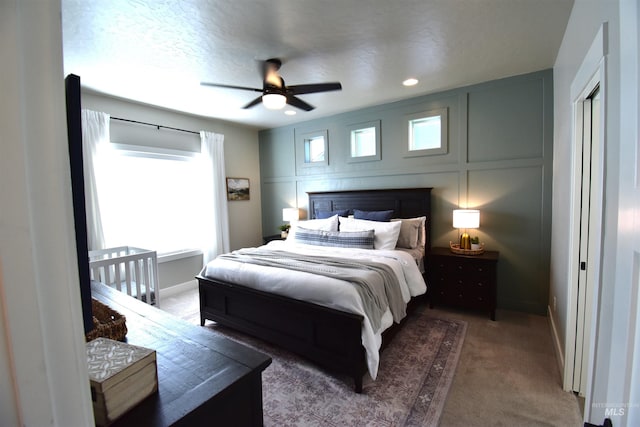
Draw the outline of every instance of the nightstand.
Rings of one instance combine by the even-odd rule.
[[[263,240],[264,244],[266,244],[274,240],[284,240],[287,238],[284,238],[280,235],[282,234],[273,234],[275,235],[263,236]]]
[[[429,292],[431,309],[436,305],[444,305],[472,309],[484,310],[489,311],[491,320],[495,320],[497,285],[497,263],[500,252],[492,251],[486,251],[480,255],[459,255],[452,252],[449,248],[434,247],[428,255],[428,267],[427,271],[429,279],[428,284],[433,290]]]

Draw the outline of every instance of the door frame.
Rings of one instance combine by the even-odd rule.
[[[582,346],[589,354],[587,366],[582,368],[587,370],[584,417],[588,418],[590,413],[595,350],[598,334],[599,294],[601,283],[601,272],[603,240],[603,217],[605,178],[604,172],[605,146],[607,131],[606,109],[607,97],[607,88],[606,75],[608,47],[608,24],[603,22],[572,83],[570,93],[573,110],[572,139],[573,149],[571,170],[572,174],[570,221],[569,228],[568,302],[563,381],[563,388],[567,391],[573,390],[573,383],[577,320],[578,292],[577,286],[579,269],[582,168],[582,151],[583,103],[599,84],[601,95],[600,109],[601,127],[599,139],[591,141],[592,147],[591,195],[589,230],[589,252],[587,262],[587,272],[588,292],[585,297],[586,311],[584,340]]]

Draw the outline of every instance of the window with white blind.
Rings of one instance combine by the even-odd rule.
[[[109,144],[99,153],[100,161],[96,168],[99,200],[106,247],[131,246],[154,250],[160,255],[168,255],[201,248],[202,244],[198,227],[207,219],[202,217],[196,203],[203,195],[204,167],[202,155],[198,153],[159,149],[154,149],[116,144]]]

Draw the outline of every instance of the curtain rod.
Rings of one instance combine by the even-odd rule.
[[[160,125],[144,122],[133,120],[115,117],[110,117],[111,120],[117,120],[127,122],[144,125],[156,127],[159,131],[162,128],[168,129],[176,131],[200,135],[200,133],[195,131],[186,130],[178,128]]]

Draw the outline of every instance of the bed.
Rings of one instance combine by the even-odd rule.
[[[198,276],[200,303],[200,319],[202,324],[210,320],[260,338],[303,356],[332,371],[347,374],[353,378],[356,392],[362,392],[363,377],[367,372],[372,373],[370,344],[364,341],[368,315],[329,306],[335,304],[322,304],[277,293],[256,287],[256,283],[243,282],[242,278],[227,274],[213,274],[217,270],[208,265]],[[430,188],[319,192],[309,193],[308,217],[314,221],[320,212],[355,211],[376,212],[392,210],[394,219],[426,217],[420,259],[413,252],[408,259],[416,264],[410,267],[408,261],[401,264],[405,267],[395,267],[423,273],[424,259],[430,248],[430,235],[431,213]],[[380,352],[403,324],[406,317],[398,323],[393,322],[382,332],[377,344]],[[421,295],[412,295],[406,306],[407,313],[411,312],[420,301]],[[273,245],[282,247],[284,242],[272,242],[262,248]],[[399,259],[407,259],[406,255],[398,254]],[[321,278],[327,283],[335,279]],[[282,276],[283,281],[291,279]],[[382,251],[394,253],[402,251]],[[274,281],[273,275],[267,279]]]

